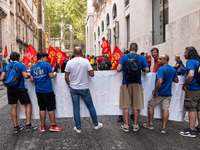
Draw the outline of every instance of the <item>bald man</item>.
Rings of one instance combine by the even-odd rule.
[[[154,129],[153,122],[154,109],[161,101],[162,107],[162,112],[163,110],[162,117],[162,124],[161,133],[167,133],[166,126],[168,120],[169,114],[168,108],[169,109],[172,94],[171,90],[172,86],[172,82],[178,83],[178,79],[176,70],[171,66],[169,64],[168,66],[169,56],[165,54],[166,55],[161,55],[158,60],[159,65],[161,65],[156,75],[155,85],[155,89],[154,89],[151,97],[148,103],[148,112],[149,122],[142,125],[146,128],[152,130]]]
[[[67,63],[65,70],[65,79],[68,85],[69,86],[73,104],[73,109],[75,124],[74,131],[77,133],[81,133],[81,128],[80,109],[80,102],[79,97],[81,96],[85,103],[88,109],[89,109],[90,115],[92,119],[94,125],[94,129],[99,129],[103,127],[103,124],[98,122],[98,120],[95,108],[93,104],[92,97],[90,93],[88,82],[89,78],[89,76],[93,77],[94,76],[94,72],[88,60],[84,58],[82,58],[82,51],[80,47],[76,47],[74,50],[74,58]]]
[[[182,61],[180,60],[180,56],[178,55],[175,56],[176,65],[172,66],[177,70],[177,74],[180,75],[184,75],[186,70],[184,65]]]

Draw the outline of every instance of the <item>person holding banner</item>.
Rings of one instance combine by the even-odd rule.
[[[73,109],[75,124],[74,131],[77,133],[81,133],[81,129],[80,110],[80,102],[79,97],[81,96],[83,99],[88,109],[89,109],[90,115],[92,119],[94,125],[94,129],[99,129],[103,127],[103,124],[98,122],[97,116],[96,112],[90,92],[88,82],[89,76],[93,77],[94,76],[94,72],[88,60],[81,57],[82,55],[82,51],[80,47],[75,47],[74,52],[74,59],[73,59],[67,63],[65,70],[65,78],[66,82],[68,85],[69,86],[73,104]]]
[[[62,129],[62,128],[57,126],[55,120],[55,115],[54,111],[56,108],[55,96],[53,91],[51,79],[55,77],[56,76],[56,72],[53,72],[51,67],[49,63],[46,62],[48,57],[48,54],[40,52],[37,54],[37,58],[38,62],[31,68],[31,74],[30,78],[31,82],[35,82],[36,93],[40,110],[40,114],[41,126],[40,128],[41,132],[44,132],[46,128],[45,124],[46,116],[46,109],[48,112],[51,123],[50,131],[61,131]]]
[[[185,110],[189,112],[189,128],[184,131],[179,132],[180,135],[188,137],[192,137],[195,138],[196,136],[196,131],[199,135],[200,133],[200,85],[197,81],[198,76],[198,72],[200,72],[200,56],[197,51],[194,47],[186,47],[184,54],[185,59],[187,59],[188,60],[186,64],[186,70],[185,81],[182,87],[182,88],[185,92],[185,96],[184,105]],[[198,117],[198,125],[195,130],[196,114]]]
[[[166,53],[165,55],[161,55],[158,60],[159,65],[163,66],[161,67],[160,67],[156,75],[155,88],[153,91],[152,95],[148,103],[148,112],[149,122],[142,125],[146,128],[152,130],[154,129],[153,123],[154,109],[161,101],[163,113],[162,114],[162,122],[163,122],[162,126],[161,133],[167,133],[166,126],[169,116],[169,109],[172,93],[171,91],[172,87],[172,82],[178,83],[178,79],[176,70],[172,67],[173,66],[168,65],[169,59],[169,57]]]
[[[119,64],[117,68],[117,71],[119,71],[123,70],[123,76],[122,85],[120,89],[120,108],[124,109],[123,110],[124,120],[124,125],[121,125],[121,129],[126,132],[130,131],[129,130],[129,126],[128,122],[129,116],[129,109],[132,102],[133,104],[134,116],[133,131],[135,131],[135,132],[139,130],[138,120],[140,111],[140,109],[144,109],[144,105],[143,90],[141,82],[141,74],[140,76],[140,80],[137,82],[129,82],[127,83],[125,76],[126,71],[127,69],[127,65],[129,60],[129,56],[133,58],[136,58],[137,55],[138,59],[140,70],[140,72],[143,67],[147,73],[149,70],[147,62],[144,56],[138,55],[137,54],[138,49],[138,45],[135,43],[131,43],[130,46],[130,54],[126,55],[122,55]]]
[[[11,58],[12,62],[5,66],[1,75],[0,80],[0,81],[4,80],[7,73],[9,73],[9,68],[11,67],[15,67],[20,78],[19,82],[20,81],[18,86],[11,87],[7,87],[7,90],[8,104],[12,105],[11,106],[11,117],[14,125],[13,132],[13,133],[17,133],[21,131],[24,127],[18,124],[17,117],[17,113],[18,99],[22,105],[25,105],[26,119],[26,131],[30,131],[33,129],[37,129],[38,127],[39,126],[32,123],[31,122],[32,106],[30,98],[28,94],[28,90],[25,87],[24,83],[24,79],[29,79],[30,77],[30,76],[27,72],[27,70],[24,64],[20,63],[19,62],[20,54],[16,52],[12,52],[10,55],[10,60]]]

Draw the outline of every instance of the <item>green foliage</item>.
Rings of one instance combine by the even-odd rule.
[[[51,37],[60,37],[60,29],[59,25],[61,22],[65,24],[69,24],[73,25],[74,30],[77,31],[77,37],[80,41],[81,40],[85,41],[85,22],[87,7],[87,0],[46,0],[45,3],[46,4],[45,7],[46,15],[45,13],[46,29],[47,33],[50,29],[51,33]],[[63,3],[64,1],[64,5],[63,7]]]

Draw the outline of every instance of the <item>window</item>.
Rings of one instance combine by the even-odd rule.
[[[113,9],[113,21],[117,16],[117,9],[116,4],[114,4]]]
[[[98,36],[100,36],[100,28],[98,26]]]
[[[20,25],[18,25],[18,29],[19,35],[18,33],[20,39]]]
[[[27,15],[27,23],[29,26],[29,15]]]
[[[130,17],[129,14],[126,18],[127,26],[127,49],[129,45],[128,46],[130,39]]]
[[[102,32],[104,32],[104,22],[102,20]]]
[[[18,3],[18,12],[20,15],[20,3]]]
[[[125,0],[125,8],[128,4],[129,6],[129,0]]]
[[[168,0],[154,0],[152,1],[153,3],[153,13],[152,11],[153,15],[153,45],[159,44],[165,42],[165,25],[168,24]]]
[[[94,32],[94,41],[96,41],[96,32]]]
[[[69,32],[69,27],[65,28],[65,31],[68,32]]]
[[[65,36],[65,40],[69,40],[69,36]]]
[[[106,21],[107,27],[111,24],[110,23],[109,14],[108,13],[106,17]]]
[[[65,49],[69,49],[69,45],[65,45]]]
[[[75,44],[73,46],[74,48],[78,46],[79,45]]]
[[[22,7],[22,15],[24,18],[24,9]]]

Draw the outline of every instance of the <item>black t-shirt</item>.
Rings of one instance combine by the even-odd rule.
[[[180,65],[183,64],[181,60],[178,60],[176,64],[176,65],[179,64],[180,66],[178,67],[182,66]],[[177,67],[177,69],[178,69],[178,68]]]

